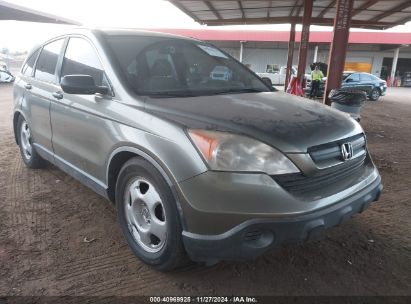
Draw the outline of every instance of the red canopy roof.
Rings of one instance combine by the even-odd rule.
[[[190,37],[202,40],[223,41],[242,41],[265,42],[288,42],[289,38],[289,31],[268,31],[246,30],[226,30],[204,29],[150,29],[153,31],[168,33]],[[411,33],[383,32],[350,32],[349,43],[358,44],[411,44]],[[332,37],[332,32],[315,31],[310,33],[310,42],[325,43],[331,43]],[[296,36],[296,41],[300,41],[301,33],[297,31]]]

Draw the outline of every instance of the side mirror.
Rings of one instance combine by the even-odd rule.
[[[109,88],[104,86],[96,86],[93,77],[89,75],[65,75],[61,80],[60,84],[63,92],[70,94],[91,95],[96,94],[94,93],[106,94],[109,92]]]
[[[347,78],[345,82],[349,83],[347,82],[353,82],[355,81],[351,78],[348,78],[348,80]]]

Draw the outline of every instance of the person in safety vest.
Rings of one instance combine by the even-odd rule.
[[[315,68],[312,72],[311,75],[311,83],[310,98],[313,98],[317,96],[320,87],[320,83],[322,79],[324,76],[322,72],[317,65]]]

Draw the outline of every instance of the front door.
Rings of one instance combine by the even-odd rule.
[[[98,94],[92,95],[79,95],[64,93],[59,85],[59,90],[60,96],[54,100],[51,106],[51,121],[53,132],[53,145],[56,159],[63,167],[68,166],[81,174],[85,175],[99,184],[105,179],[101,174],[101,168],[105,161],[111,147],[109,137],[110,132],[107,131],[107,119],[105,119],[105,109],[109,106],[112,101],[111,96],[102,96]],[[101,63],[95,49],[89,41],[78,37],[71,37],[68,42],[62,62],[60,79],[67,75],[73,75],[78,74],[93,76],[96,85],[101,86],[109,86],[108,82]]]

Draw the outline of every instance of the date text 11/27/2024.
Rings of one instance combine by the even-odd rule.
[[[254,297],[240,296],[223,297],[207,296],[199,296],[195,297],[185,296],[173,296],[169,297],[150,297],[150,303],[258,303],[258,299]]]

